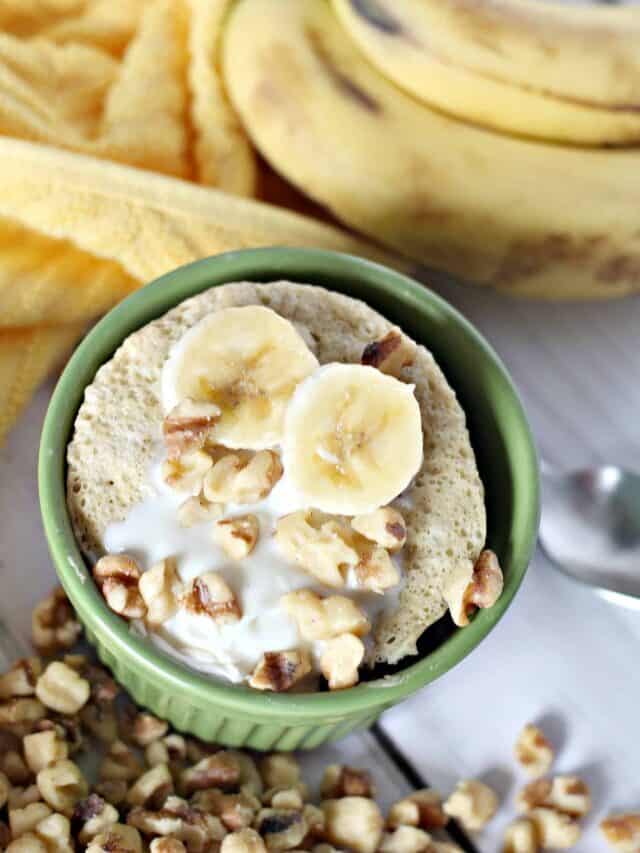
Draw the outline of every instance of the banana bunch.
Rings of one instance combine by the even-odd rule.
[[[304,0],[289,5],[277,0],[238,0],[230,10],[221,42],[221,66],[228,95],[254,145],[280,174],[347,224],[411,258],[481,284],[491,284],[517,294],[554,299],[607,298],[640,289],[640,152],[634,145],[640,144],[640,13],[636,7],[608,9],[559,7],[531,0]]]

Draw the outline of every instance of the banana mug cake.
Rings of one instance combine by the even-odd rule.
[[[188,300],[129,336],[87,389],[68,451],[68,502],[75,533],[108,606],[153,643],[191,668],[266,691],[340,689],[355,685],[366,668],[380,662],[394,664],[415,653],[417,640],[448,608],[455,623],[463,627],[477,608],[492,606],[503,588],[496,555],[484,549],[486,525],[482,486],[461,407],[432,355],[364,303],[316,286],[281,281],[265,284],[242,282],[216,287]]]

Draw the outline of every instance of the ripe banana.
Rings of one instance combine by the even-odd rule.
[[[405,490],[422,465],[423,447],[420,410],[411,386],[368,366],[332,363],[319,368],[298,386],[287,409],[283,445],[283,465],[293,485],[308,505],[327,513],[354,515],[370,512],[388,503]]]
[[[271,447],[281,441],[285,410],[296,386],[317,367],[318,362],[292,324],[267,307],[253,306],[225,308],[205,317],[184,335],[173,349],[164,367],[162,377],[162,402],[166,412],[171,411],[182,399],[206,400],[217,405],[221,413],[211,432],[213,441],[232,448],[262,449]]]
[[[240,0],[230,15],[223,41],[223,66],[228,92],[248,131],[263,154],[286,177],[349,224],[416,259],[476,282],[494,284],[517,293],[556,299],[618,296],[640,288],[640,152],[632,150],[587,150],[514,139],[449,118],[409,98],[368,64],[341,28],[324,0],[302,0],[285,6],[278,0]]]
[[[640,112],[636,109],[613,109],[539,91],[530,86],[503,80],[464,65],[466,54],[439,53],[431,33],[429,4],[408,0],[333,0],[334,8],[344,27],[366,56],[378,70],[398,85],[426,103],[453,115],[494,129],[542,139],[586,145],[629,144],[640,141]]]
[[[447,62],[489,79],[590,106],[629,109],[640,107],[640,15],[637,6],[614,7],[597,6],[593,3],[561,4],[547,0],[349,0],[356,14],[368,18],[377,29],[403,40],[408,49],[422,47]]]

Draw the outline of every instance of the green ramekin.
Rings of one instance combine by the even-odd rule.
[[[100,657],[137,702],[169,721],[176,729],[227,745],[284,750],[314,747],[372,723],[385,710],[445,673],[479,644],[505,612],[520,585],[535,544],[539,514],[539,479],[536,453],[523,408],[506,370],[490,346],[459,313],[422,285],[391,270],[358,258],[320,250],[272,248],[233,252],[205,259],[171,272],[126,299],[93,328],[72,356],[55,390],[44,423],[39,456],[39,484],[41,509],[50,552],[62,583]],[[364,300],[433,351],[465,409],[486,493],[489,547],[496,551],[505,574],[505,589],[493,608],[479,612],[467,628],[451,631],[435,648],[385,676],[340,692],[297,695],[261,693],[244,686],[220,683],[188,669],[129,632],[127,624],[108,609],[95,586],[75,540],[66,507],[65,488],[66,448],[86,386],[127,335],[169,310],[184,299],[213,286],[236,280],[268,281],[282,278],[316,284]]]

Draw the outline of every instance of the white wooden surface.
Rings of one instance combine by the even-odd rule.
[[[512,797],[522,778],[515,770],[511,756],[512,744],[522,723],[540,720],[558,746],[557,770],[581,773],[592,786],[596,807],[577,850],[583,853],[604,849],[595,822],[610,809],[640,808],[640,613],[619,610],[555,573],[538,554],[513,607],[489,638],[457,668],[385,716],[383,726],[422,774],[446,793],[460,777],[477,776],[495,784],[505,801],[497,819],[476,841],[484,853],[498,851],[501,832],[513,813]],[[568,467],[605,460],[640,469],[640,297],[603,304],[558,306],[519,302],[486,291],[441,285],[440,291],[482,330],[503,357],[520,388],[540,447],[551,462]],[[38,435],[50,388],[42,389],[0,454],[0,613],[13,629],[24,634],[31,606],[52,585],[53,574],[41,531],[35,477]],[[404,788],[404,781],[368,735],[350,738],[331,753],[372,768],[387,802]],[[320,752],[315,761],[320,764],[330,756]]]

